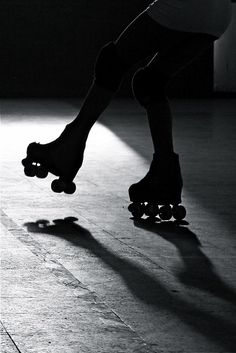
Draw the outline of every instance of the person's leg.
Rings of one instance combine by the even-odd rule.
[[[147,112],[152,139],[155,153],[160,156],[161,155],[166,158],[172,155],[174,151],[172,131],[172,118],[170,106],[167,94],[167,88],[173,77],[187,66],[214,42],[214,37],[206,34],[190,34],[190,36],[175,46],[166,51],[160,52],[160,55],[156,55],[148,65],[142,69],[138,70],[133,79],[133,92],[140,104],[144,106]]]
[[[168,76],[160,70],[158,73],[152,69],[152,63],[158,62],[157,55],[150,64],[144,68],[138,70],[135,74],[132,81],[133,93],[138,102],[146,109],[154,150],[155,155],[166,155],[164,156],[172,155],[174,151],[172,131],[172,117],[169,102],[166,93],[166,87],[170,77]]]
[[[130,186],[129,191],[130,200],[134,203],[129,206],[130,212],[136,217],[140,217],[144,214],[155,217],[158,213],[161,219],[167,220],[174,216],[174,218],[180,220],[184,218],[186,213],[185,208],[179,205],[181,202],[181,196],[183,184],[178,155],[174,152],[172,132],[172,117],[166,91],[168,84],[173,76],[191,62],[197,56],[213,42],[214,37],[207,35],[197,34],[193,34],[169,50],[160,52],[160,55],[156,55],[150,63],[144,68],[137,71],[133,79],[133,92],[140,104],[146,108],[154,147],[154,153],[152,162],[149,170],[145,177],[137,183]],[[164,205],[160,209],[158,205]]]

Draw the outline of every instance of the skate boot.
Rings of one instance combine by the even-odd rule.
[[[186,215],[186,209],[181,205],[181,195],[183,184],[178,155],[174,154],[167,159],[154,154],[152,163],[148,172],[144,178],[137,183],[130,186],[129,191],[129,196],[132,203],[129,205],[128,209],[132,214],[134,218],[140,218],[144,215],[155,218],[157,216],[162,220],[169,220],[173,217],[179,221],[184,219]]]
[[[33,143],[28,145],[26,158],[21,161],[24,167],[24,172],[26,176],[31,177],[46,178],[49,172],[60,178],[54,180],[51,184],[51,188],[54,192],[59,193],[63,192],[67,194],[74,194],[76,187],[73,180],[82,164],[83,160],[83,154],[85,147],[85,142],[78,141],[78,136],[76,136],[76,132],[72,124],[66,126],[65,130],[62,133],[57,139],[47,144]]]

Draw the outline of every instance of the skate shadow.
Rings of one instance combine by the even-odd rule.
[[[214,266],[208,257],[204,253],[201,248],[201,244],[197,236],[188,228],[180,224],[189,224],[186,222],[181,223],[175,222],[161,222],[157,223],[147,218],[145,219],[134,220],[134,226],[153,233],[171,243],[175,246],[182,260],[184,268],[182,270],[175,273],[180,282],[186,286],[196,288],[206,292],[208,292],[217,297],[228,301],[236,306],[236,292],[229,287],[220,277],[217,273]]]
[[[29,222],[24,224],[28,231],[34,233],[49,234],[63,239],[71,243],[76,247],[87,250],[94,256],[98,258],[107,266],[119,275],[128,289],[134,296],[147,305],[151,305],[157,316],[164,311],[177,318],[196,332],[224,349],[232,352],[236,345],[236,324],[231,321],[227,316],[214,311],[201,308],[198,304],[202,300],[197,297],[198,293],[194,292],[192,296],[185,299],[183,295],[173,288],[173,290],[167,289],[161,281],[157,279],[158,274],[153,274],[142,266],[140,266],[123,255],[119,255],[105,246],[94,237],[89,231],[76,223],[77,219],[73,217],[69,217],[64,219],[57,219],[50,222],[47,220],[39,220],[36,222]],[[186,255],[190,248],[198,259],[198,266],[200,260],[205,262],[209,280],[213,279],[217,284],[211,292],[223,297],[222,290],[230,291],[217,276],[213,271],[210,262],[200,249],[200,243],[195,235],[188,230],[176,229],[174,233],[164,228],[169,226],[166,224],[162,230],[159,226],[158,234],[160,233],[163,238],[167,239],[177,246],[181,253]],[[189,280],[191,270],[197,271],[191,267],[195,265],[189,259],[186,260],[187,274]],[[160,275],[163,279],[163,269],[157,267]],[[146,228],[145,223],[138,225]],[[232,298],[233,292],[231,292],[230,299],[233,302]],[[202,287],[198,278],[198,286]],[[154,225],[153,231],[157,231]],[[225,297],[228,299],[229,294]],[[187,236],[190,240],[186,240]]]

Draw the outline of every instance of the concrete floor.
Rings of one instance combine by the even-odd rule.
[[[130,184],[140,179],[147,171],[152,154],[152,147],[144,111],[132,101],[115,101],[95,126],[89,138],[85,158],[85,162],[76,179],[77,191],[74,195],[55,195],[50,189],[51,175],[45,180],[25,178],[21,164],[28,143],[34,141],[46,142],[52,140],[75,115],[79,108],[79,102],[71,100],[64,101],[26,100],[1,100],[2,127],[1,187],[2,197],[1,238],[2,271],[1,276],[1,353],[8,353],[91,353],[149,353],[192,352],[217,353],[236,352],[236,240],[235,236],[236,220],[235,214],[236,202],[236,100],[173,101],[176,151],[180,153],[185,184],[183,202],[187,209],[188,225],[180,226],[170,222],[151,223],[146,220],[134,221],[127,210],[128,202],[127,190]]]

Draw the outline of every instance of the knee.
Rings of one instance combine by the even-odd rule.
[[[155,101],[166,99],[166,90],[168,79],[166,75],[160,73],[156,73],[151,72],[146,68],[142,68],[137,71],[133,77],[132,83],[132,87],[134,96],[137,100],[142,106],[146,107]]]
[[[122,61],[117,52],[115,44],[112,41],[103,47],[100,52],[97,58],[95,65],[94,73],[95,79],[95,83],[103,87],[115,92],[119,87],[123,77],[128,67]]]

